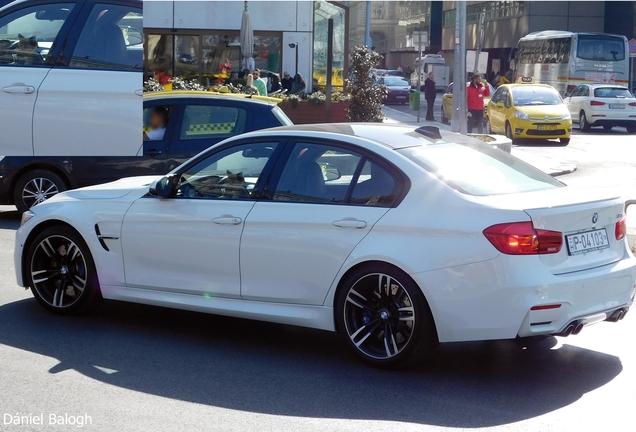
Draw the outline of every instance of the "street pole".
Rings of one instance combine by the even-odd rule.
[[[331,105],[332,83],[333,59],[333,28],[334,22],[332,18],[328,18],[328,32],[327,51],[326,90],[325,88],[326,102],[326,120],[328,123],[331,122]]]
[[[299,75],[298,74],[299,54],[298,56],[299,50],[299,44],[300,43],[296,42],[295,47],[295,76]]]
[[[476,47],[475,51],[476,51],[473,73],[476,74],[478,73],[478,69],[479,59],[481,51],[483,41],[484,33],[484,25],[485,13],[481,12],[479,16],[478,32],[477,33]]]
[[[365,30],[365,46],[370,49],[371,45],[370,26],[371,16],[370,18],[371,12],[371,1],[367,1],[366,4],[366,9]]]
[[[421,84],[422,62],[422,34],[420,30],[418,33],[418,44],[419,56],[417,76],[417,92],[419,92],[419,96],[420,102],[418,106],[417,121],[419,124],[421,113]]]
[[[453,113],[451,119],[451,130],[454,132],[467,133],[466,115],[467,111],[466,106],[466,36],[465,28],[466,22],[466,1],[457,2],[456,16],[455,37],[453,97]]]

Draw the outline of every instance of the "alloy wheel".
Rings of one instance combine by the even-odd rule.
[[[586,118],[585,112],[582,111],[580,114],[579,127],[581,131],[588,131],[590,130],[590,126]]]
[[[61,235],[52,235],[43,239],[36,247],[32,256],[30,271],[34,290],[36,290],[42,300],[54,308],[66,308],[76,303],[81,297],[87,287],[87,262],[80,248],[70,239]]]
[[[381,273],[373,273],[364,276],[352,285],[347,294],[344,310],[344,323],[347,334],[351,341],[361,353],[370,358],[381,360],[389,359],[399,354],[409,345],[415,328],[415,309],[412,299],[403,285],[397,280],[389,275]]]
[[[36,177],[27,182],[22,191],[22,198],[25,205],[30,208],[56,195],[60,192],[56,184],[48,178]]]

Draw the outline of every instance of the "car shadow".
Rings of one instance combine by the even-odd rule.
[[[525,147],[565,147],[569,144],[564,144],[557,140],[535,139],[529,139],[526,138],[522,139],[514,139],[514,146]]]
[[[13,207],[5,206],[0,207],[0,229],[17,230],[20,225],[21,213]]]
[[[0,343],[57,359],[59,363],[48,371],[52,374],[71,369],[102,382],[128,389],[169,398],[248,412],[317,418],[384,420],[464,428],[486,427],[512,423],[542,415],[566,406],[615,378],[623,369],[618,357],[568,345],[553,350],[556,338],[524,345],[510,341],[447,344],[441,346],[425,364],[399,371],[386,371],[366,367],[355,358],[338,335],[327,332],[119,302],[105,302],[96,313],[82,317],[55,316],[43,310],[34,299],[27,299],[0,306]]]

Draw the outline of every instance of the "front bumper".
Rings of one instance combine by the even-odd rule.
[[[572,124],[571,120],[545,122],[513,118],[508,120],[510,122],[514,138],[526,138],[531,139],[533,138],[546,139],[569,138],[572,130]]]

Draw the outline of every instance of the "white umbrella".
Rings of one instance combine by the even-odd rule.
[[[244,11],[243,12],[239,40],[241,47],[241,53],[243,58],[242,65],[242,69],[247,69],[251,71],[253,70],[255,66],[253,56],[253,50],[254,38],[251,20],[249,15],[247,1],[245,1]]]

